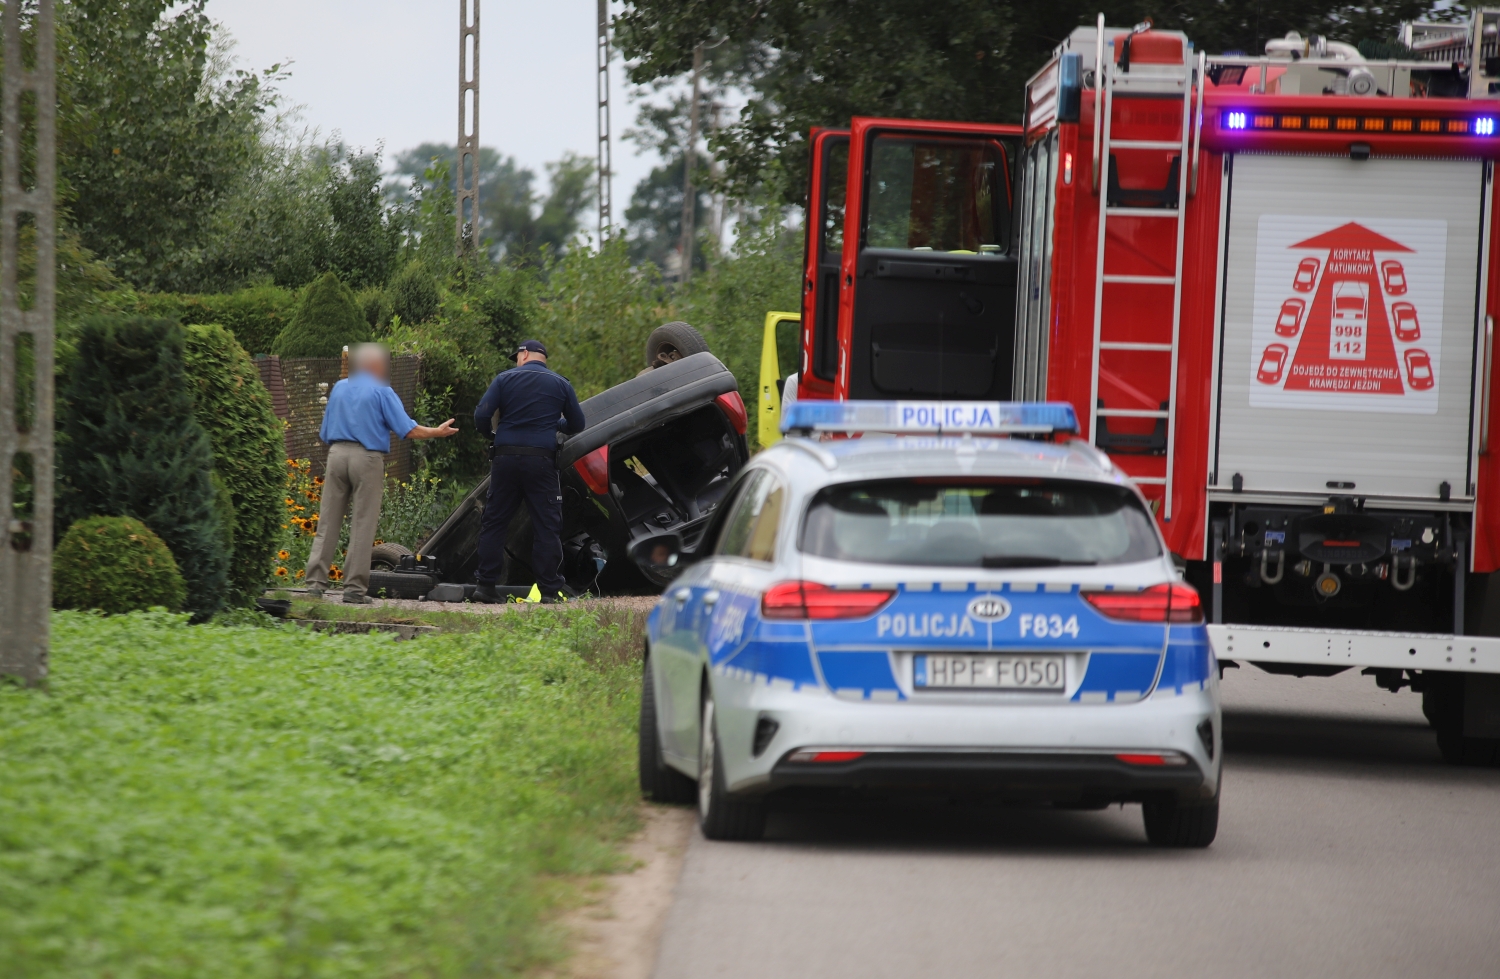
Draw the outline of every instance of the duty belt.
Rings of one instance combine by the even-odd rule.
[[[497,445],[492,447],[492,456],[503,456],[507,455],[520,456],[536,456],[554,459],[556,454],[556,450],[542,447],[506,445]]]

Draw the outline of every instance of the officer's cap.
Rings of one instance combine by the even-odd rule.
[[[544,356],[548,356],[546,348],[540,341],[533,339],[529,339],[521,342],[512,357],[517,357],[524,352],[528,352],[538,353]]]

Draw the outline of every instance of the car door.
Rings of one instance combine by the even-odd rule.
[[[716,528],[710,527],[699,547],[709,552],[705,558],[689,566],[667,591],[667,602],[662,613],[662,640],[658,657],[658,692],[664,692],[667,706],[661,712],[663,752],[684,767],[696,770],[697,755],[699,690],[703,669],[703,651],[709,628],[709,618],[719,597],[711,582],[727,541],[736,549],[745,531],[744,523],[754,520],[753,503],[766,470],[749,470],[732,490],[723,521],[718,525],[716,539],[709,538]]]
[[[839,363],[838,331],[840,294],[839,283],[844,235],[849,149],[849,131],[844,129],[814,129],[811,138],[808,220],[805,244],[801,331],[802,342],[797,395],[803,399],[832,399]]]
[[[1007,400],[1011,397],[1016,298],[1017,264],[1011,244],[1012,193],[1005,141],[1020,137],[1022,127],[855,118],[849,142],[848,190],[841,261],[839,345],[848,354],[840,362],[835,397],[853,399],[928,398]]]

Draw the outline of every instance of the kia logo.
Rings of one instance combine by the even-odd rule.
[[[1002,621],[1010,615],[1012,610],[1010,603],[1006,599],[996,596],[981,596],[970,602],[967,609],[968,615],[977,620],[988,622]]]

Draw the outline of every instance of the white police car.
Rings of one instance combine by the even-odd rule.
[[[692,551],[672,534],[641,541],[633,552],[638,560],[682,568],[649,617],[640,732],[641,789],[659,801],[697,801],[704,834],[715,839],[758,839],[778,792],[821,788],[985,795],[1085,809],[1141,801],[1147,837],[1159,846],[1204,847],[1217,829],[1221,731],[1217,670],[1196,592],[1179,578],[1141,495],[1107,457],[1083,441],[1057,439],[1078,429],[1071,405],[802,401],[788,410],[782,427],[794,434],[864,433],[851,439],[788,438],[750,460]]]

